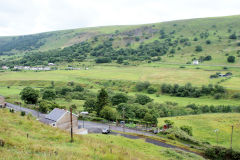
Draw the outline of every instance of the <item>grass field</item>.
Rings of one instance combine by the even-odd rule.
[[[201,68],[196,70],[196,66],[186,66],[186,68],[180,68],[181,65],[154,63],[156,64],[145,64],[138,66],[122,66],[114,64],[110,65],[97,65],[93,66],[87,70],[62,70],[43,72],[24,71],[20,72],[0,72],[0,94],[7,96],[13,97],[19,94],[21,89],[25,86],[30,86],[35,88],[39,88],[51,86],[51,81],[55,81],[56,86],[63,86],[72,81],[96,90],[100,89],[103,86],[107,88],[103,83],[111,81],[116,81],[116,83],[120,83],[124,82],[127,85],[129,81],[129,86],[125,85],[121,87],[128,90],[132,88],[132,82],[145,81],[149,81],[153,84],[169,83],[173,84],[177,83],[183,85],[189,82],[196,86],[201,87],[202,85],[215,84],[222,80],[226,80],[219,84],[225,87],[231,92],[240,92],[240,89],[238,85],[240,82],[240,73],[239,68],[233,67],[228,68],[228,70],[223,70],[221,66],[197,66]],[[176,97],[165,95],[161,95],[158,97],[154,94],[149,96],[155,100],[155,102],[163,102],[170,101],[175,102],[182,106],[193,103],[203,105],[239,105],[239,100],[237,99],[226,98],[217,100],[212,97],[189,98],[183,97]],[[223,73],[229,72],[229,71],[233,73],[233,77],[229,79],[224,78],[210,79],[209,76],[219,71]],[[128,95],[134,95],[134,92],[130,91]],[[81,106],[83,103],[76,103]],[[114,84],[110,87],[114,88]],[[7,86],[11,86],[8,90]],[[65,101],[64,105],[68,103]],[[115,87],[118,91],[119,88]]]
[[[164,120],[168,119],[174,121],[174,125],[178,127],[185,125],[187,125],[192,126],[193,130],[193,136],[197,139],[203,141],[209,142],[213,145],[217,145],[217,138],[216,133],[213,131],[217,129],[219,130],[219,136],[218,145],[220,145],[226,147],[230,147],[231,131],[231,126],[234,125],[233,144],[233,149],[238,150],[240,151],[240,137],[239,139],[240,131],[240,114],[238,113],[226,113],[224,114],[205,114],[199,115],[179,116],[175,117],[159,118],[159,126],[164,124]]]
[[[239,70],[234,68],[229,70],[223,71],[222,67],[213,67],[211,70],[211,67],[204,67],[200,69],[193,68],[192,66],[184,68],[180,68],[179,69],[180,65],[167,65],[159,64],[158,67],[142,66],[102,66],[100,65],[94,66],[88,70],[76,70],[72,71],[62,70],[43,72],[34,72],[30,71],[22,72],[0,72],[0,81],[11,81],[36,80],[62,81],[66,82],[73,81],[77,82],[81,82],[88,81],[85,79],[102,80],[114,80],[137,81],[148,81],[159,84],[164,83],[172,83],[185,84],[189,82],[197,86],[205,85],[210,83],[215,84],[223,78],[209,79],[210,75],[214,74],[219,71],[223,73],[229,72],[229,71],[233,73],[234,77],[220,84],[226,86],[231,89],[240,90],[237,84],[240,80],[240,75]]]
[[[162,159],[182,159],[192,160],[203,159],[197,156],[187,153],[177,152],[173,150],[164,148],[147,143],[142,140],[133,140],[118,136],[100,135],[87,135],[83,136],[77,135],[74,136],[74,143],[69,142],[70,138],[69,133],[40,123],[28,116],[23,117],[18,113],[11,113],[7,110],[0,109],[0,140],[3,140],[5,143],[4,147],[0,147],[0,159],[8,160],[17,159],[26,159],[24,160],[33,159],[79,159],[95,159],[109,160],[134,159],[138,160],[143,159],[149,160]]]

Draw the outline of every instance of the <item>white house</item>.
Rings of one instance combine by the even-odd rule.
[[[6,66],[2,66],[2,69],[5,70],[9,69],[10,68]]]
[[[192,63],[195,65],[198,65],[199,63],[199,61],[198,60],[194,60]]]

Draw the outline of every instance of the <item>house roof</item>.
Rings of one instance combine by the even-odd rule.
[[[70,113],[69,111],[62,109],[56,108],[49,113],[49,114],[45,116],[46,119],[56,122],[57,121],[62,117],[65,115],[63,114]],[[79,117],[75,114],[71,114],[74,116]]]
[[[69,111],[67,111],[62,109],[56,108],[53,110],[47,115],[46,115],[45,119],[46,117],[47,119],[55,121],[55,122],[60,118],[66,113]]]

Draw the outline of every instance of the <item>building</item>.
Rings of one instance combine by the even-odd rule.
[[[52,63],[48,63],[49,66],[54,66],[56,64]]]
[[[0,108],[6,107],[5,106],[5,101],[4,97],[0,96]]]
[[[48,124],[54,127],[56,127],[65,130],[69,130],[71,129],[70,112],[66,110],[57,108],[56,108],[50,112],[50,113],[40,120],[42,122],[46,124]],[[72,117],[73,131],[76,130],[74,131],[78,130],[78,116],[74,114],[72,114]]]
[[[198,60],[194,60],[192,63],[195,65],[198,65],[199,63],[199,61]]]
[[[9,69],[10,68],[6,66],[2,66],[2,69],[5,70]]]

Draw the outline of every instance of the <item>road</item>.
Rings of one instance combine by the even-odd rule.
[[[101,133],[101,130],[105,128],[109,128],[109,124],[99,123],[98,122],[84,121],[84,127],[84,128],[88,129],[90,133]],[[138,135],[152,136],[156,136],[156,135],[151,133],[138,130],[126,128],[125,129],[122,127],[118,126],[110,125],[110,129],[112,130],[124,132],[131,133],[140,134]],[[80,129],[83,125],[83,121],[81,120],[79,120]]]
[[[29,114],[29,113],[33,115],[35,117],[39,119],[40,118],[44,118],[46,114],[43,114],[37,111],[30,109],[26,108],[16,105],[10,103],[6,103],[6,107],[9,108],[11,108],[15,110],[16,111],[23,111],[27,114]]]

